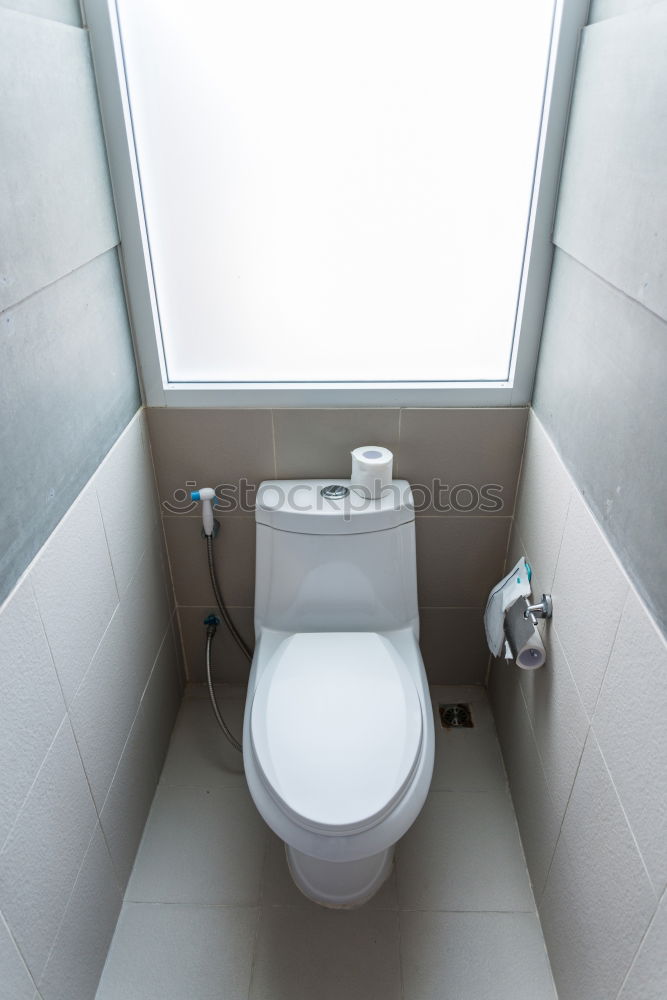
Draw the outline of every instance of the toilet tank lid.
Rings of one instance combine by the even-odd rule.
[[[283,480],[264,481],[260,484],[256,502],[256,522],[286,531],[319,535],[352,534],[385,530],[414,520],[414,504],[410,484],[405,480],[392,480],[378,500],[370,500],[353,487],[350,479],[330,478],[326,479]],[[341,498],[321,495],[331,486],[344,487]]]

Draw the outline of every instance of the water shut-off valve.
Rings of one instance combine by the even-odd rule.
[[[210,614],[204,619],[203,623],[206,627],[206,632],[207,638],[213,638],[215,635],[218,627],[220,623],[220,619],[214,614]]]
[[[210,537],[214,535],[214,520],[212,503],[215,498],[215,491],[211,488],[203,488],[197,491],[191,492],[191,499],[194,501],[201,501],[202,505],[202,511],[203,531],[205,536]]]

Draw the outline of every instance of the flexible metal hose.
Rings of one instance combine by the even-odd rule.
[[[206,536],[207,552],[209,571],[212,587],[217,606],[220,612],[222,618],[230,633],[248,661],[252,661],[253,654],[234,624],[224,604],[219,586],[214,562],[213,549],[213,536]]]
[[[224,735],[230,744],[240,753],[242,752],[242,744],[234,736],[229,729],[224,720],[218,706],[214,691],[211,673],[211,647],[216,628],[215,624],[207,626],[206,649],[206,668],[208,688],[212,707],[218,723]]]
[[[207,534],[206,538],[209,573],[213,592],[218,609],[223,620],[229,631],[246,658],[251,662],[253,654],[234,624],[225,606],[218,583],[213,554],[213,537]],[[218,724],[229,743],[240,753],[242,752],[242,744],[233,735],[226,724],[218,706],[213,686],[211,670],[211,649],[217,626],[214,622],[207,620],[206,647],[206,664],[207,682],[211,704]]]

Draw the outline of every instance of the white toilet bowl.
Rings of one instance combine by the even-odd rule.
[[[356,497],[350,481],[338,482],[335,499],[326,481],[264,482],[258,493],[255,621],[256,643],[245,711],[243,740],[245,773],[253,800],[267,823],[285,843],[290,870],[297,886],[310,898],[326,906],[340,907],[359,905],[374,894],[391,871],[395,844],[414,822],[426,798],[433,769],[433,719],[423,662],[419,650],[414,515],[409,483],[396,480],[378,501]]]
[[[395,632],[262,633],[245,716],[244,753],[246,774],[252,797],[268,825],[285,841],[289,866],[295,883],[309,898],[328,906],[357,906],[372,896],[391,872],[395,843],[413,823],[424,802],[430,782],[433,762],[432,716],[421,658],[412,629]]]

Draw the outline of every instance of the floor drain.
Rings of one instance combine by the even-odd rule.
[[[439,704],[439,710],[441,725],[445,728],[455,729],[462,728],[472,728],[473,724],[471,710],[468,704],[459,703],[457,704]]]

